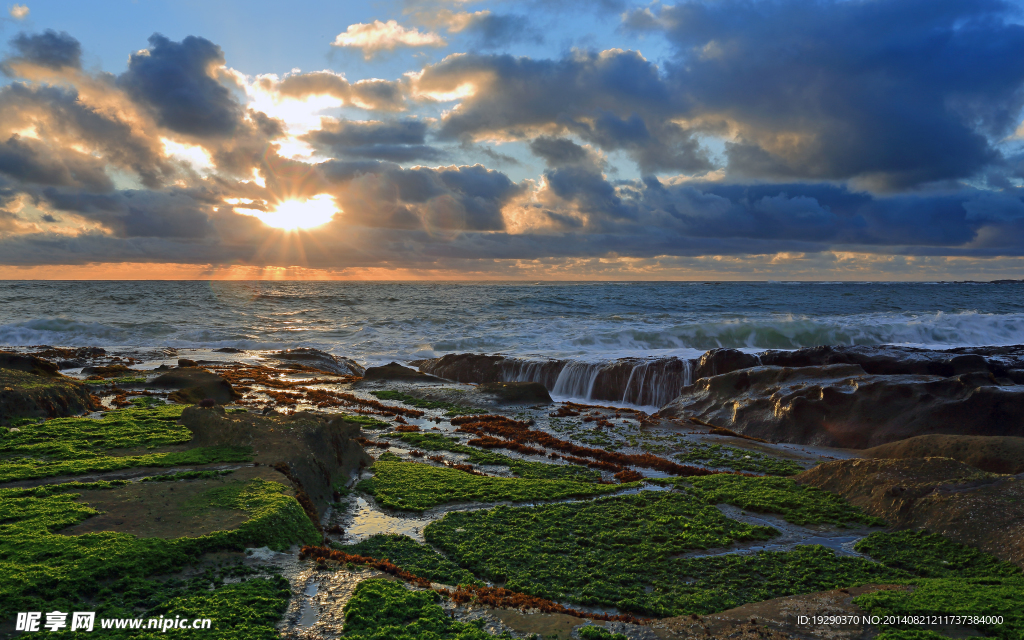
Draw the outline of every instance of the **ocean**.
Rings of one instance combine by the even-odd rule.
[[[755,351],[815,346],[892,344],[939,347],[1024,344],[1024,287],[1021,283],[649,282],[538,282],[534,283],[138,281],[0,281],[0,346],[100,346],[108,349],[233,347],[250,350],[313,347],[369,365],[467,352],[502,354],[526,359],[551,358],[596,362],[628,357],[697,357],[710,348],[727,347]]]

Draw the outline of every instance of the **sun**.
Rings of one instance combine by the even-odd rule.
[[[305,200],[296,199],[283,201],[270,211],[261,211],[252,209],[236,208],[237,212],[256,217],[269,226],[286,230],[308,229],[320,226],[330,222],[333,216],[338,210],[331,196],[327,194],[321,194]]]

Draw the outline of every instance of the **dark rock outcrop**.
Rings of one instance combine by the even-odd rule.
[[[1003,378],[1018,358],[1024,358],[1024,347],[1004,347],[997,353],[990,348],[959,349],[947,351],[940,351],[890,345],[876,346],[822,346],[792,351],[766,351],[759,354],[761,365],[796,367],[819,366],[837,364],[853,364],[861,366],[867,373],[875,375],[935,375],[949,377],[967,373],[989,373]]]
[[[539,403],[548,404],[552,402],[551,397],[544,385],[537,382],[492,382],[478,386],[478,392],[493,395],[505,402],[535,404]]]
[[[759,366],[761,363],[758,357],[735,349],[712,349],[703,354],[699,360],[693,374],[693,379],[696,379],[729,373],[736,370]]]
[[[339,357],[317,349],[309,348],[297,348],[267,354],[267,357],[283,361],[287,363],[293,363],[341,375],[354,375],[361,376],[365,369],[349,358]]]
[[[6,351],[0,351],[0,368],[25,372],[40,376],[51,377],[57,377],[61,375],[56,364],[32,355],[22,354]]]
[[[438,358],[418,361],[417,365],[420,371],[453,381],[478,384],[502,381],[502,374],[500,363],[506,359],[502,356],[493,356],[478,354],[449,354]]]
[[[1024,473],[1024,437],[997,436],[921,435],[890,443],[862,451],[860,455],[865,458],[903,459],[914,458],[941,457],[950,458],[987,472],[1003,474],[1017,474]]]
[[[333,501],[334,484],[347,479],[358,468],[372,464],[372,460],[355,439],[359,437],[360,425],[340,418],[329,421],[324,417],[301,412],[291,416],[274,415],[262,416],[250,413],[226,414],[222,407],[207,409],[188,407],[183,411],[180,422],[193,433],[192,446],[214,446],[227,445],[252,447],[256,462],[287,470],[287,475],[311,500],[321,515],[328,503]]]
[[[991,374],[967,373],[950,377],[919,375],[870,375],[859,365],[839,364],[822,366],[788,367],[762,366],[697,380],[661,411],[663,416],[695,417],[703,421],[728,428],[745,435],[784,442],[853,448],[867,448],[923,434],[1024,436],[1024,386],[999,386]]]
[[[147,385],[158,388],[179,390],[172,394],[172,399],[180,402],[197,403],[208,398],[218,403],[223,404],[231,402],[242,397],[233,388],[228,381],[218,375],[204,369],[193,367],[184,367],[170,370],[151,381]]]
[[[366,368],[363,374],[364,381],[384,380],[418,382],[442,382],[440,378],[406,367],[395,362],[392,362],[386,365]]]

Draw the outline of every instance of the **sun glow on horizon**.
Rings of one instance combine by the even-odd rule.
[[[265,224],[272,227],[291,231],[314,228],[329,223],[338,209],[331,195],[325,194],[320,194],[305,200],[296,199],[283,201],[270,211],[263,211],[236,207],[234,211],[258,218]]]

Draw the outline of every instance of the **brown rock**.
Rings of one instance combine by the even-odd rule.
[[[868,449],[859,453],[863,458],[887,458],[896,459],[938,457],[952,458],[981,470],[1001,474],[1017,474],[1024,473],[1024,438],[1018,437],[982,436],[930,435],[922,435]]]
[[[435,376],[426,374],[404,366],[394,362],[385,365],[376,367],[370,367],[365,370],[363,377],[364,381],[379,380],[411,381],[420,382],[441,382],[442,380]]]
[[[0,351],[0,368],[12,370],[22,371],[40,376],[56,377],[60,375],[57,365],[34,356],[5,351]]]
[[[872,515],[883,518],[895,529],[923,529],[946,536],[958,542],[981,549],[999,558],[1024,567],[1024,478],[984,472],[961,462],[947,458],[913,458],[909,459],[854,459],[825,463],[793,477],[796,482],[813,486],[836,493]]]
[[[418,365],[420,370],[453,381],[478,384],[502,381],[502,374],[500,364],[505,358],[501,356],[493,356],[478,354],[449,354],[439,358],[424,360]]]
[[[170,370],[147,383],[155,388],[176,389],[180,391],[172,394],[172,400],[185,403],[197,403],[207,398],[211,398],[218,403],[222,404],[231,402],[241,397],[223,377],[203,369],[191,367]]]

